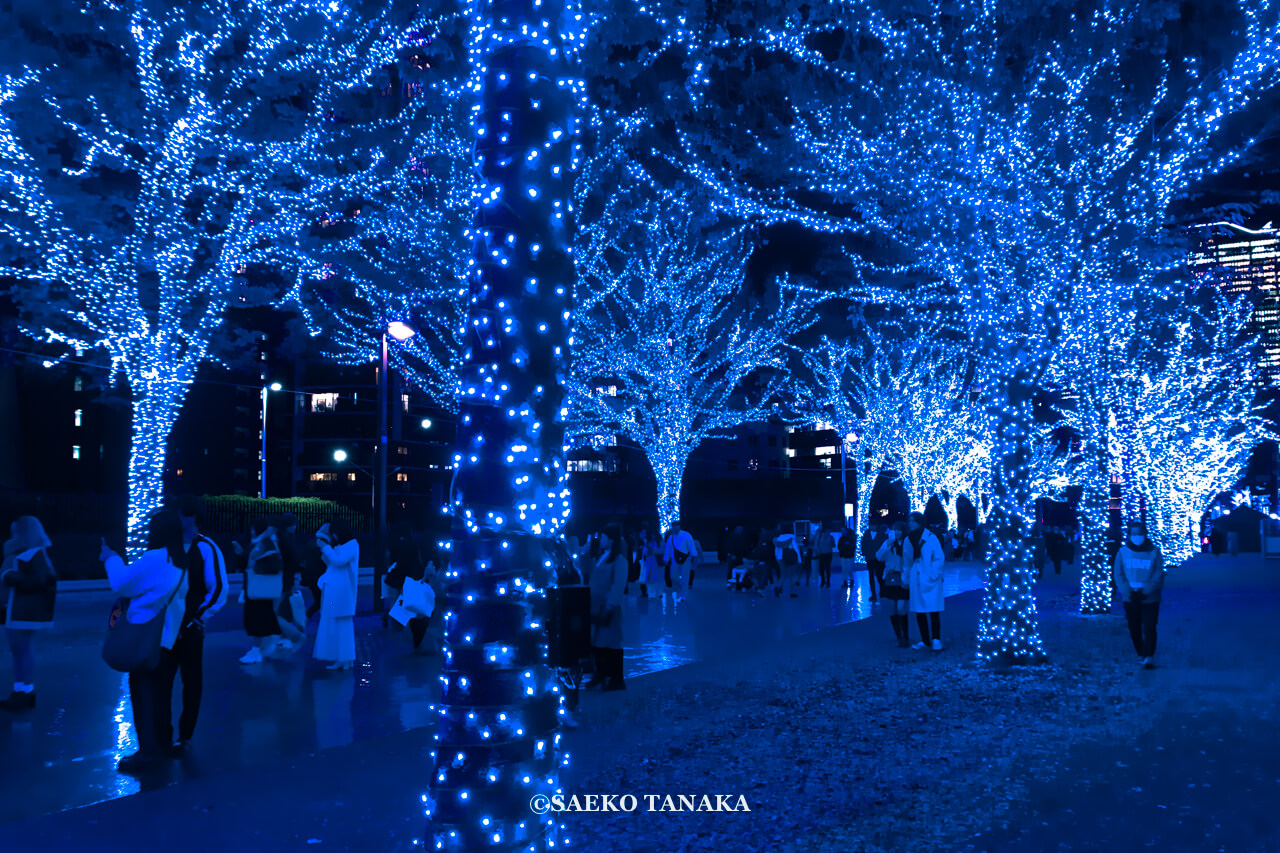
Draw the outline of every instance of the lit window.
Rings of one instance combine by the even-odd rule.
[[[397,455],[409,455],[409,448],[402,446],[397,448]]]
[[[404,412],[408,412],[410,407],[409,394],[402,394],[401,396],[402,408]]]
[[[83,390],[83,378],[79,376],[75,376],[73,385],[74,391],[78,392]]]
[[[72,450],[72,456],[73,460],[79,460],[81,457],[81,445],[73,445]]]
[[[408,482],[408,477],[407,473],[401,472],[396,474],[396,478],[397,482]]]
[[[311,410],[314,412],[331,412],[336,410],[339,397],[338,393],[321,393],[312,395]]]
[[[348,473],[348,480],[351,481],[355,481],[356,479],[356,474],[352,472],[353,473]]]
[[[832,456],[836,454],[837,448],[833,446],[816,447],[814,454],[816,456]]]
[[[184,473],[184,469],[176,469],[175,472],[175,476],[178,477],[182,477]]]
[[[74,411],[74,425],[78,427],[82,426],[82,409],[78,409]]]
[[[796,452],[795,448],[786,448],[786,456],[790,458],[794,458],[796,456]]]
[[[336,481],[337,477],[337,474],[332,472],[318,472],[316,473],[312,473],[309,478],[311,482],[329,482]]]

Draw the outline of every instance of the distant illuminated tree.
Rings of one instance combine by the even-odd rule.
[[[332,94],[391,58],[397,45],[383,33],[383,11],[371,5],[357,14],[340,3],[207,0],[188,2],[50,2],[23,4],[0,37],[0,235],[6,245],[0,273],[23,281],[16,289],[28,335],[64,352],[101,351],[110,359],[112,380],[125,379],[132,397],[132,439],[128,479],[129,553],[141,550],[146,518],[162,504],[166,441],[198,368],[210,355],[210,340],[237,292],[236,275],[250,263],[267,260],[293,229],[292,209],[303,176],[297,166],[315,140],[315,129]]]
[[[937,494],[955,525],[955,498],[964,493],[980,503],[979,489],[989,465],[989,446],[983,442],[981,431],[984,415],[966,382],[967,356],[942,322],[927,319],[913,322],[891,320],[858,323],[856,338],[847,341],[823,337],[820,346],[804,354],[806,382],[801,393],[816,417],[830,418],[841,436],[852,432],[857,438],[853,445],[858,484],[857,530],[866,529],[871,494],[881,470],[896,470],[915,508],[920,510]]]
[[[645,450],[657,480],[658,512],[663,529],[679,516],[681,485],[689,456],[705,440],[728,436],[741,424],[768,418],[774,407],[776,390],[787,375],[789,340],[814,323],[813,297],[779,282],[777,291],[760,300],[745,290],[744,277],[751,246],[743,228],[722,226],[700,211],[695,198],[687,197],[679,204],[633,205],[630,199],[618,194],[596,220],[583,226],[585,249],[576,254],[580,290],[587,295],[574,333],[573,424],[579,434],[607,433],[625,436]]]

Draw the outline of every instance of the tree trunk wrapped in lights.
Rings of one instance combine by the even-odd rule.
[[[581,12],[569,3],[543,0],[487,0],[474,5],[471,50],[476,183],[468,281],[470,293],[459,388],[459,421],[451,506],[454,522],[445,618],[446,644],[433,773],[427,801],[427,850],[554,850],[567,843],[555,814],[539,816],[530,809],[531,798],[555,795],[559,790],[561,691],[548,666],[540,611],[551,562],[547,545],[570,513],[564,463],[564,381],[573,289],[571,187],[577,156],[577,112],[581,91],[572,63],[574,47],[581,42]]]

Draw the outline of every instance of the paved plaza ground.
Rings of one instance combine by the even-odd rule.
[[[752,813],[580,815],[567,820],[579,851],[721,851],[1280,850],[1280,739],[1275,728],[1277,653],[1273,627],[1280,614],[1280,565],[1244,557],[1194,560],[1171,574],[1162,613],[1159,669],[1139,671],[1120,616],[1077,616],[1074,574],[1046,578],[1037,592],[1049,665],[999,674],[973,664],[981,569],[967,564],[951,565],[942,653],[898,650],[884,613],[868,604],[865,580],[855,593],[811,587],[794,600],[763,599],[726,591],[709,566],[685,603],[627,601],[628,691],[583,697],[580,726],[565,735],[572,760],[565,787],[581,793],[743,794]],[[194,755],[142,781],[114,773],[114,760],[134,748],[124,681],[99,662],[103,597],[86,593],[59,601],[59,631],[40,640],[39,708],[32,714],[0,716],[0,850],[10,853],[78,849],[135,851],[141,837],[180,839],[184,851],[407,851],[422,830],[417,801],[430,775],[428,709],[435,696],[438,661],[409,654],[407,637],[361,618],[355,674],[327,675],[302,655],[250,669],[236,663],[247,644],[233,607],[212,625],[207,650],[206,697]]]

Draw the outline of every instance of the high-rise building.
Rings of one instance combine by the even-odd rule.
[[[1223,222],[1203,226],[1204,241],[1192,254],[1190,261],[1193,274],[1200,282],[1214,284],[1227,296],[1248,296],[1254,308],[1253,320],[1254,330],[1261,342],[1261,352],[1257,379],[1262,387],[1269,390],[1280,389],[1280,231],[1269,223],[1261,229],[1251,229]]]

